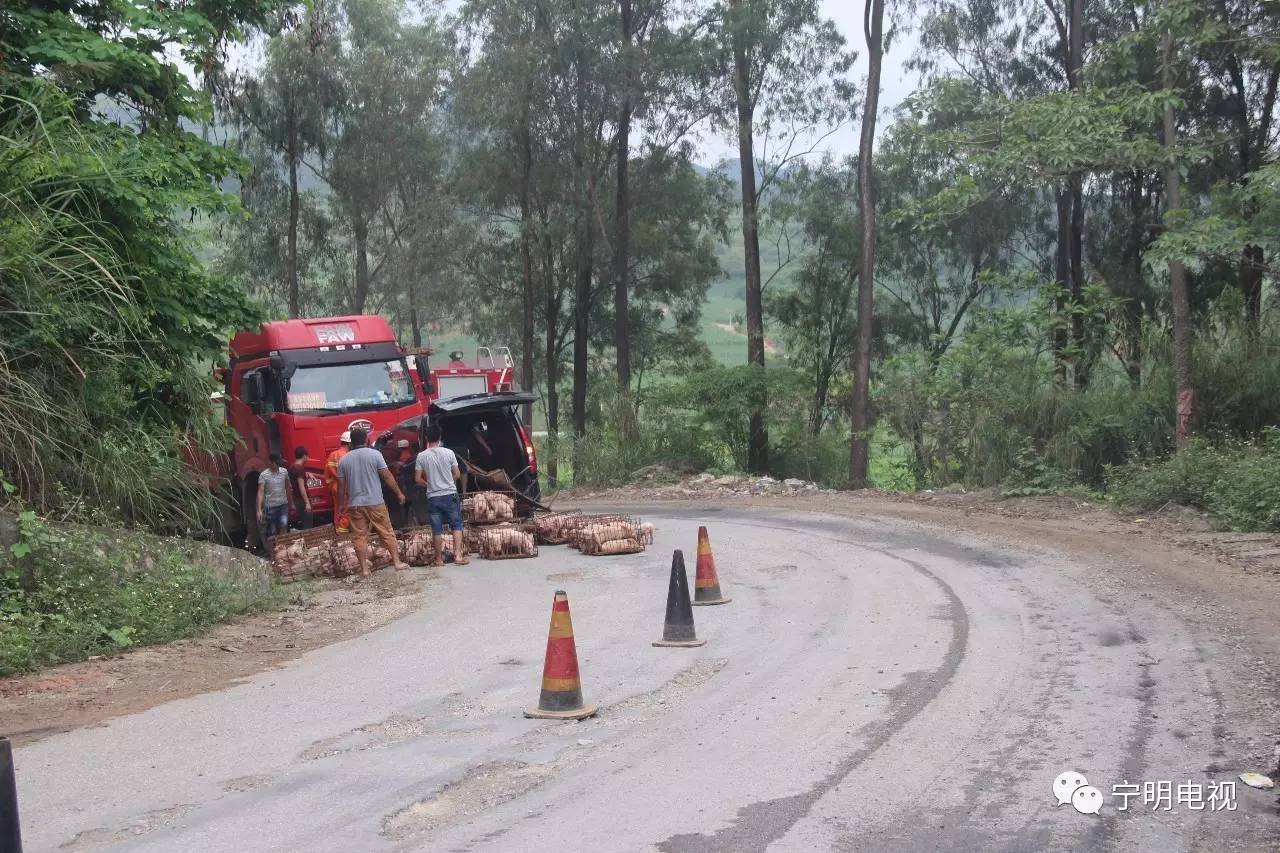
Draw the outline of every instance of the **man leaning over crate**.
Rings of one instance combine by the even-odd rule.
[[[399,551],[388,510],[383,498],[382,489],[384,483],[402,505],[406,499],[391,473],[381,452],[367,446],[367,430],[353,429],[350,436],[352,450],[343,456],[337,467],[342,503],[348,508],[353,541],[362,577],[368,577],[370,572],[368,541],[370,529],[374,530],[391,556],[396,570],[408,569],[408,565],[400,560]]]
[[[429,514],[432,527],[436,566],[443,566],[443,527],[447,522],[451,528],[454,542],[455,564],[465,565],[469,563],[465,556],[460,502],[455,481],[461,477],[456,456],[453,451],[441,445],[442,434],[439,425],[432,423],[425,428],[426,448],[417,457],[415,475],[416,481],[426,496]]]

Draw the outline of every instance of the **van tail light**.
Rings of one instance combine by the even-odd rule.
[[[519,433],[519,437],[525,448],[528,461],[529,471],[530,475],[536,477],[538,473],[536,450],[531,439],[529,434],[523,424],[517,421],[517,425]]]

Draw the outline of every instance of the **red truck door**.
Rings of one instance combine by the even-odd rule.
[[[268,422],[278,407],[267,360],[237,366],[232,378],[231,396],[228,410],[230,422],[240,438],[235,450],[235,468],[237,476],[246,481],[265,467],[270,448]]]

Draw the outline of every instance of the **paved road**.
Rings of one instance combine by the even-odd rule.
[[[752,851],[996,849],[1015,850],[1274,850],[1280,831],[1277,796],[1237,785],[1235,811],[1153,810],[1137,801],[1120,813],[1112,784],[1192,780],[1202,791],[1243,771],[1246,743],[1273,734],[1249,705],[1249,658],[1192,608],[1124,580],[1123,573],[884,520],[852,520],[801,512],[657,506],[636,509],[659,526],[656,545],[641,555],[598,559],[547,547],[538,559],[445,568],[424,609],[361,638],[326,648],[237,686],[36,743],[16,755],[29,850],[230,851]],[[601,704],[600,717],[579,724],[525,720],[520,711],[536,701],[552,591],[569,591],[587,700]],[[683,547],[691,561],[697,523],[707,522],[729,605],[695,610],[702,649],[657,648],[672,548]],[[1055,806],[1050,782],[1067,769],[1083,772],[1106,796],[1100,816]]]

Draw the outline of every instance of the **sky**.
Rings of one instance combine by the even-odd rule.
[[[879,117],[877,127],[878,135],[886,127],[894,109],[917,87],[916,73],[907,70],[905,66],[914,48],[914,39],[907,33],[898,36],[883,59]],[[863,0],[821,0],[821,13],[833,21],[857,56],[851,75],[859,90],[865,85],[867,69],[867,50],[862,28]],[[853,153],[857,150],[859,129],[856,122],[851,126],[846,126],[829,135],[816,149],[813,156],[818,157],[825,151],[839,158]],[[737,143],[732,140],[707,136],[701,140],[699,158],[704,164],[711,165],[738,156]],[[260,48],[242,47],[233,51],[233,63],[251,65],[260,60]],[[456,12],[462,0],[443,0],[440,7],[447,12]]]
[[[914,43],[909,33],[898,37],[883,58],[879,116],[877,127],[878,133],[883,130],[894,108],[899,104],[917,87],[916,73],[906,70],[905,65],[914,49]],[[868,53],[862,27],[863,0],[821,0],[822,14],[833,21],[858,56],[850,74],[860,90],[865,86]],[[844,156],[857,152],[859,128],[856,122],[853,126],[847,126],[826,138],[814,154],[819,157],[824,150],[836,156]],[[736,143],[727,140],[707,138],[701,145],[703,162],[713,163],[726,159],[735,159],[738,155]]]

